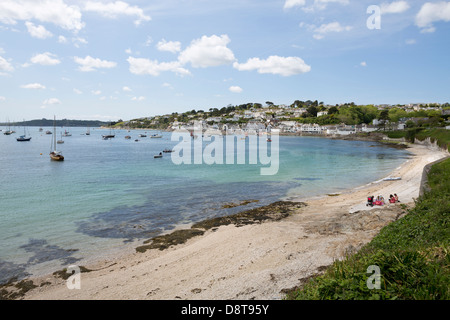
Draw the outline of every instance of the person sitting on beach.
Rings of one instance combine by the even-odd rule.
[[[391,193],[389,200],[390,203],[395,203],[396,201],[393,195]]]
[[[380,196],[380,199],[381,205],[384,205],[385,203],[384,197],[382,196]]]
[[[373,195],[369,197],[368,196],[368,201],[366,205],[366,206],[370,206],[373,207],[374,196]]]
[[[394,194],[395,203],[396,202],[400,202],[398,199],[398,198],[397,194]]]
[[[383,205],[384,203],[384,201],[382,201],[382,196],[378,195],[374,203],[374,205]]]

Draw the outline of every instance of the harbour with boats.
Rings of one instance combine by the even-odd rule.
[[[171,230],[179,226],[270,204],[278,200],[300,195],[305,198],[340,192],[382,178],[409,158],[407,150],[388,148],[373,142],[336,140],[315,137],[279,136],[279,170],[276,175],[264,176],[259,174],[262,165],[247,163],[238,165],[220,164],[175,164],[171,158],[177,154],[175,146],[192,143],[194,139],[187,134],[185,141],[172,139],[174,133],[149,130],[121,130],[95,127],[17,127],[12,135],[0,135],[0,171],[2,178],[2,196],[0,236],[3,245],[0,251],[0,265],[3,271],[1,281],[59,270],[72,263],[79,264],[138,245],[143,240]],[[212,136],[204,139],[198,138],[205,150],[213,140],[226,138]],[[53,150],[63,154],[64,161],[52,161],[48,156]],[[15,141],[24,131],[31,140],[25,143]],[[230,203],[245,203],[245,205],[229,206]],[[248,144],[249,139],[242,135],[242,141]],[[104,140],[105,134],[115,137]],[[1,127],[2,132],[9,127]]]

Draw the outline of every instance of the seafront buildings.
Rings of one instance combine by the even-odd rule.
[[[270,131],[282,134],[342,136],[360,133],[389,130],[403,130],[412,124],[423,123],[438,119],[440,126],[448,126],[448,118],[450,114],[450,107],[448,103],[442,104],[434,103],[430,104],[384,105],[357,106],[353,103],[333,106],[325,105],[316,101],[300,102],[296,101],[293,105],[276,105],[268,102],[264,105],[255,103],[236,106],[230,106],[220,109],[212,108],[208,111],[194,110],[180,114],[176,113],[132,120],[118,124],[121,126],[135,128],[151,128],[172,131],[195,131],[199,125],[209,134],[249,134],[266,133]]]

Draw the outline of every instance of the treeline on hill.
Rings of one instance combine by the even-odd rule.
[[[109,123],[111,122],[106,122],[94,120],[75,120],[63,119],[61,120],[56,120],[55,125],[59,127],[97,127],[113,125],[115,124],[115,122]],[[55,124],[53,119],[48,119],[42,118],[44,119],[39,119],[27,121],[18,122],[10,123],[0,123],[0,126],[24,126],[47,127],[51,127]]]

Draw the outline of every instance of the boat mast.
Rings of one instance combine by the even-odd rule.
[[[56,152],[56,116],[54,116],[54,129],[53,133],[54,143],[54,150],[52,150]]]

